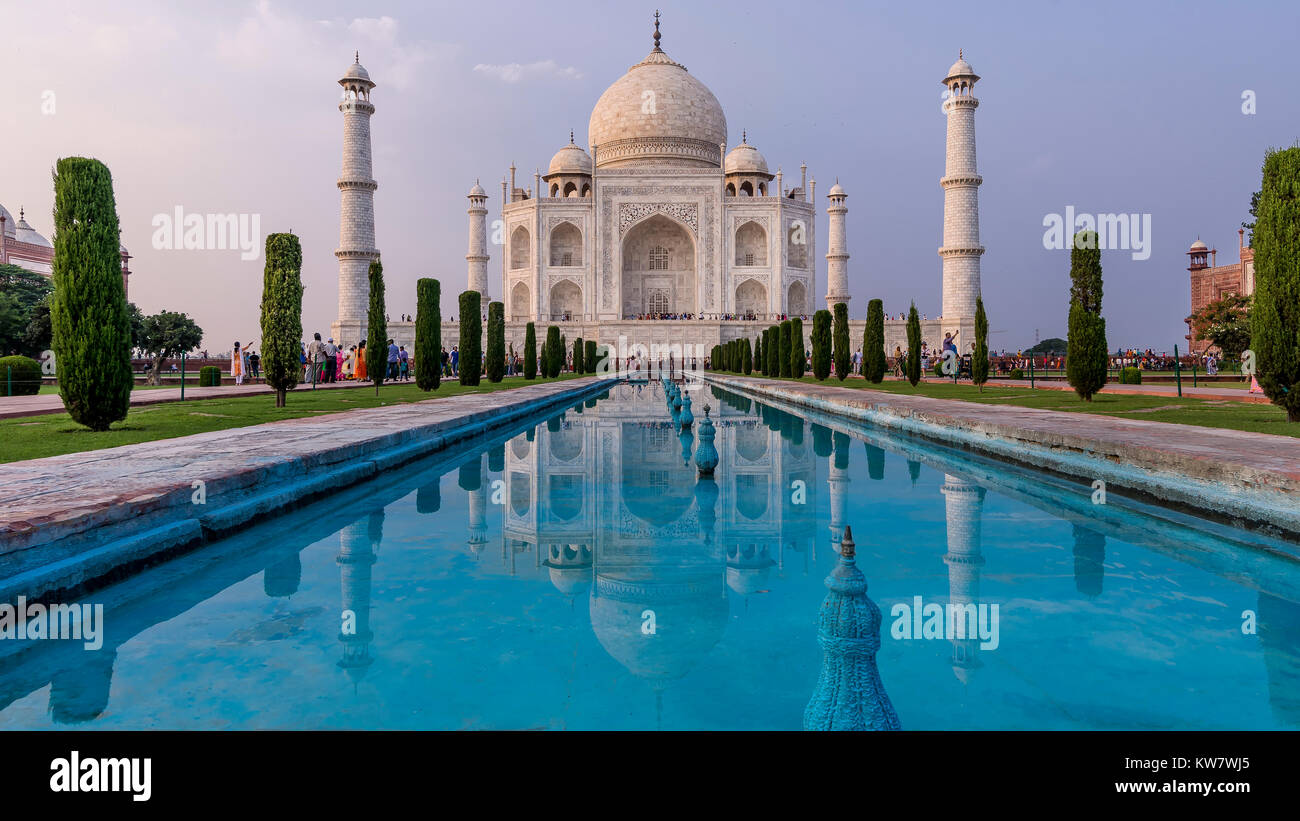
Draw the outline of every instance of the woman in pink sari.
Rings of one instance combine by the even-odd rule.
[[[345,353],[341,345],[336,349],[335,360],[335,381],[342,381],[344,377],[343,365],[345,357]]]

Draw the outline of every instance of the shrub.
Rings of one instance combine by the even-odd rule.
[[[832,358],[831,346],[832,342],[832,313],[824,308],[814,312],[811,337],[812,345],[812,370],[814,377],[820,381],[826,379],[830,374]]]
[[[849,372],[851,358],[849,349],[850,343],[848,324],[848,309],[846,303],[835,303],[834,308],[833,353],[834,368],[837,377],[841,382],[846,378]]]
[[[883,379],[887,365],[884,347],[884,317],[882,300],[874,299],[868,303],[867,319],[863,337],[862,360],[863,376],[872,383],[880,383]]]
[[[430,278],[419,278],[417,282],[417,312],[416,316],[414,350],[416,383],[420,389],[426,391],[435,390],[439,387],[442,373],[441,342],[440,281]]]
[[[493,301],[489,303],[488,314],[488,335],[486,357],[484,369],[489,382],[498,383],[502,381],[505,371],[505,334],[504,303],[497,301]]]
[[[482,347],[482,296],[479,291],[467,290],[459,294],[460,335],[459,384],[466,386],[474,386],[480,383],[483,356]]]
[[[1140,369],[1133,366],[1122,368],[1120,375],[1120,383],[1138,385],[1142,384],[1142,373]]]
[[[1024,373],[1022,369],[1018,368],[1013,368],[1009,373],[1009,378],[1011,379],[1020,380],[1024,379]]]
[[[217,366],[204,366],[200,368],[198,383],[199,387],[209,387],[220,386],[222,383],[222,374],[221,369]],[[283,407],[282,401],[276,407]],[[265,351],[268,346],[264,345],[263,350]],[[300,363],[298,369],[301,370]]]
[[[52,338],[61,400],[74,421],[95,431],[107,431],[110,425],[127,417],[134,380],[130,356],[132,332],[121,272],[120,235],[111,175],[104,163],[81,156],[58,159],[54,181],[54,246],[52,268],[53,291],[50,303]]]
[[[524,349],[524,375],[527,380],[534,380],[537,376],[537,364],[538,360],[535,322],[527,322]]]
[[[0,379],[4,379],[6,394],[16,396],[33,395],[38,394],[42,383],[41,365],[37,360],[24,356],[16,355],[0,358]]]

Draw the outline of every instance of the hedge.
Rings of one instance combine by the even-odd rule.
[[[20,396],[27,395],[34,395],[39,392],[42,382],[41,366],[38,361],[29,357],[17,355],[0,358],[0,378],[5,379],[5,387],[6,395]]]

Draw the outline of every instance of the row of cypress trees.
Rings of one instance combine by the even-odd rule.
[[[735,373],[751,374],[755,368],[755,361],[754,350],[749,339],[744,338],[713,346],[710,356],[710,362],[712,370],[725,371]]]

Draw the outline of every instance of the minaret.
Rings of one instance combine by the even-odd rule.
[[[830,461],[828,482],[830,493],[830,517],[831,545],[834,552],[838,554],[841,550],[841,536],[845,527],[845,508],[848,491],[848,486],[851,482],[848,471],[848,463],[850,440],[846,434],[835,432],[833,436],[833,456]]]
[[[359,342],[365,335],[369,295],[368,273],[370,262],[380,255],[375,244],[373,196],[378,184],[372,177],[372,157],[370,119],[375,109],[369,98],[370,91],[375,85],[359,62],[359,53],[339,83],[345,91],[338,107],[344,116],[344,131],[342,173],[337,183],[341,195],[340,244],[335,256],[339,259],[339,305],[334,337],[343,345]]]
[[[486,193],[477,180],[468,195],[470,206],[468,210],[469,218],[469,228],[468,251],[466,257],[468,264],[468,290],[477,291],[481,294],[483,305],[489,302],[487,267],[489,257],[486,246]]]
[[[952,323],[975,317],[976,300],[980,295],[980,256],[985,252],[979,241],[978,188],[983,178],[977,173],[974,116],[979,102],[973,95],[973,87],[979,78],[959,52],[959,60],[953,64],[943,82],[950,94],[944,104],[947,120],[946,165],[941,185],[945,191],[943,245],[939,250],[942,261],[942,315],[946,331]]]
[[[827,289],[826,298],[828,309],[833,312],[835,304],[841,302],[848,303],[851,297],[848,292],[847,267],[849,256],[847,251],[845,217],[848,211],[845,202],[847,196],[837,180],[827,195],[830,203],[827,209],[829,220],[829,235],[827,259]]]
[[[981,549],[981,527],[985,489],[974,483],[954,474],[947,474],[941,490],[945,497],[945,514],[948,553],[943,558],[948,567],[949,585],[949,604],[961,608],[973,604],[977,613],[980,606],[980,576],[985,562]],[[980,641],[978,637],[970,637],[969,630],[965,639],[953,638],[952,668],[957,678],[964,683],[968,682],[975,669],[982,665],[978,657]]]

